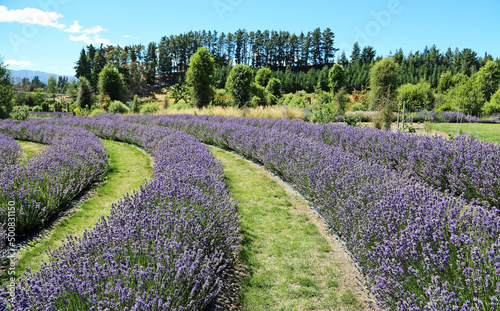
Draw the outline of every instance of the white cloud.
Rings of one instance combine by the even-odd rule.
[[[64,17],[60,13],[43,11],[38,9],[32,8],[25,8],[21,10],[10,10],[5,6],[0,6],[0,22],[13,22],[33,24],[49,27],[55,27],[59,29],[62,29],[66,27],[66,25],[58,23],[58,19]]]
[[[78,36],[70,35],[69,38],[72,41],[82,41],[86,43],[88,45],[92,44],[95,45],[101,45],[99,44],[108,45],[117,45],[109,42],[109,40],[104,38],[100,38],[97,34],[92,37],[92,38],[86,33],[85,33]]]
[[[101,31],[105,31],[106,30],[102,28],[102,27],[98,25],[98,26],[93,27],[88,29],[86,29],[82,32],[89,34],[97,34],[101,32]]]
[[[30,62],[32,61],[25,61],[11,60],[7,60],[6,62],[5,60],[5,65],[10,65],[19,66],[24,68],[29,67],[31,67],[36,66]]]
[[[86,43],[87,44],[93,44],[93,40],[87,35],[89,34],[83,34],[79,36],[70,35],[69,38],[72,41],[82,41]]]
[[[131,36],[127,35],[122,36],[125,38],[131,38]]]
[[[82,27],[79,24],[77,20],[73,21],[75,22],[68,28],[63,30],[66,32],[71,33],[81,33],[81,31]]]
[[[78,20],[75,20],[71,26],[66,29],[64,29],[65,32],[72,33],[78,33],[93,34],[97,34],[101,32],[107,30],[98,25],[91,28],[85,29],[84,30],[80,24],[79,24]]]

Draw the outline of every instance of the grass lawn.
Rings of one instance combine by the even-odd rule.
[[[21,163],[26,163],[27,160],[33,156],[46,148],[46,145],[31,142],[23,141],[17,141],[17,143],[21,146],[23,154],[22,155]]]
[[[233,195],[238,201],[238,212],[241,218],[242,250],[240,254],[241,263],[245,266],[246,274],[240,293],[243,309],[255,311],[262,310],[363,310],[362,298],[358,297],[345,283],[343,279],[351,277],[340,269],[334,255],[338,250],[333,248],[322,234],[309,215],[299,210],[296,196],[292,197],[265,169],[259,167],[232,153],[213,148],[212,152],[221,160],[225,167],[224,172]],[[304,199],[299,204],[308,204]]]
[[[19,277],[26,267],[30,266],[34,272],[39,269],[41,262],[48,259],[46,252],[48,247],[53,249],[62,245],[62,240],[69,234],[76,236],[81,236],[86,229],[91,229],[101,216],[108,214],[112,203],[116,202],[127,193],[132,193],[133,190],[138,190],[140,185],[144,184],[146,178],[150,180],[152,173],[151,158],[138,148],[126,144],[103,140],[108,151],[110,166],[109,174],[105,177],[103,186],[97,189],[97,193],[91,198],[78,207],[67,217],[55,224],[54,229],[41,239],[31,244],[31,246],[23,249],[17,254],[18,260],[16,263],[16,276]],[[31,145],[22,142],[23,152],[25,147]],[[26,149],[26,153],[31,152],[30,149]]]
[[[465,123],[461,124],[453,123],[433,123],[431,127],[437,131],[445,132],[453,135],[464,134],[472,136],[485,141],[500,143],[500,124],[493,124],[475,123],[469,124]]]

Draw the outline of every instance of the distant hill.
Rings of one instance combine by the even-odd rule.
[[[40,80],[44,83],[47,83],[48,78],[51,76],[55,76],[57,81],[59,76],[65,76],[63,75],[59,75],[52,73],[48,73],[40,71],[20,70],[11,70],[14,81],[16,83],[20,81],[24,78],[28,78],[30,81],[36,76],[38,76]],[[76,77],[72,76],[67,76],[70,82],[73,80],[77,80]]]

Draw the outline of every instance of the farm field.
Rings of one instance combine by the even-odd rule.
[[[94,228],[79,238],[68,239],[61,247],[52,251],[46,264],[22,277],[14,288],[23,295],[15,297],[13,305],[36,305],[49,303],[40,292],[45,293],[55,307],[88,308],[98,301],[113,308],[131,307],[146,308],[159,304],[161,309],[183,306],[209,307],[214,304],[223,287],[228,267],[234,264],[238,248],[242,247],[240,258],[247,274],[243,280],[240,296],[244,309],[367,309],[366,300],[358,287],[344,278],[352,276],[343,263],[336,262],[335,251],[313,221],[314,217],[298,208],[297,201],[271,179],[232,154],[207,148],[203,143],[230,150],[260,164],[286,181],[310,201],[334,232],[338,234],[367,280],[380,308],[406,310],[432,306],[435,310],[447,310],[452,308],[495,310],[500,277],[496,267],[500,262],[500,221],[498,214],[500,150],[497,145],[459,136],[453,140],[351,127],[337,124],[317,125],[296,121],[182,115],[178,116],[147,116],[76,118],[0,122],[1,131],[17,138],[31,136],[41,141],[48,138],[37,133],[73,132],[95,142],[95,137],[138,145],[154,157],[154,176],[137,192],[121,199],[112,207],[106,222],[102,218]],[[131,289],[113,280],[118,278],[137,283],[136,268],[147,277],[148,285]],[[139,297],[161,287],[161,296],[139,300],[119,298],[118,292],[126,290],[130,297]],[[92,285],[97,270],[111,291],[104,292]],[[15,155],[17,147],[9,141],[5,150]],[[60,140],[49,140],[48,151],[58,147]],[[115,265],[122,260],[120,271],[104,268]],[[70,267],[60,264],[69,258],[76,261]],[[65,282],[68,274],[77,281]],[[62,290],[48,294],[53,286]],[[101,151],[98,141],[92,146]],[[162,267],[169,263],[169,273]],[[157,284],[170,284],[169,289]],[[86,273],[73,274],[79,269]]]

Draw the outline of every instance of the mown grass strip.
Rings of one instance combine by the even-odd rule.
[[[460,124],[456,123],[433,123],[432,128],[438,131],[445,132],[452,135],[464,134],[475,137],[482,140],[491,142],[500,143],[500,124],[470,123],[472,124],[464,123]]]
[[[234,154],[212,147],[212,151],[224,164],[224,172],[233,195],[238,201],[238,211],[241,218],[242,250],[240,254],[241,262],[246,268],[247,277],[244,281],[240,295],[244,310],[362,310],[363,306],[359,298],[348,288],[339,285],[345,277],[332,257],[332,252],[336,252],[311,220],[309,215],[299,212],[288,193],[263,169],[259,170],[244,159]]]
[[[68,216],[61,221],[56,223],[50,234],[35,242],[28,247],[18,253],[18,259],[16,263],[16,277],[21,276],[26,267],[31,267],[32,271],[38,270],[42,262],[48,259],[46,252],[49,247],[53,249],[62,245],[62,240],[68,235],[81,236],[85,229],[90,229],[99,219],[103,215],[108,214],[112,203],[116,202],[126,194],[139,189],[140,185],[144,184],[145,179],[150,179],[152,175],[152,162],[151,158],[141,150],[135,147],[114,141],[102,140],[108,151],[110,166],[109,174],[105,177],[103,186],[99,187],[95,196],[86,201]]]
[[[21,163],[24,164],[26,163],[28,159],[32,157],[46,148],[46,145],[41,144],[32,142],[24,141],[17,141],[17,142],[21,147],[23,152],[22,156]]]

